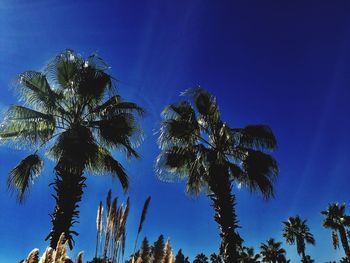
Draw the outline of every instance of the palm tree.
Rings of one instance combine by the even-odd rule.
[[[263,125],[250,125],[243,128],[232,128],[221,119],[219,110],[215,97],[200,88],[185,91],[182,95],[191,96],[194,100],[194,108],[188,100],[166,107],[162,114],[164,119],[160,130],[159,143],[162,151],[157,159],[156,168],[159,178],[168,181],[173,181],[178,179],[187,178],[187,192],[191,194],[199,194],[202,190],[207,191],[212,201],[215,212],[215,220],[218,224],[220,229],[221,243],[220,252],[225,263],[237,262],[239,255],[239,250],[242,240],[237,232],[238,224],[235,208],[235,198],[232,192],[232,181],[247,187],[252,191],[259,191],[267,198],[273,196],[273,182],[278,172],[277,162],[264,150],[274,150],[276,146],[276,140],[270,128]]]
[[[287,244],[291,244],[291,245],[296,243],[297,249],[297,253],[302,256],[302,260],[307,260],[305,252],[305,242],[312,245],[315,245],[315,240],[307,224],[307,220],[303,220],[298,216],[294,216],[296,217],[289,217],[288,221],[283,222],[284,226],[283,232],[283,236],[286,240]]]
[[[4,141],[14,142],[33,149],[33,153],[23,159],[9,174],[8,183],[9,188],[17,192],[18,201],[22,202],[29,187],[42,170],[43,161],[39,155],[39,151],[43,151],[56,162],[54,184],[56,206],[51,216],[52,230],[46,239],[50,239],[51,247],[56,247],[60,234],[64,232],[71,249],[73,245],[73,235],[78,235],[71,228],[79,217],[78,204],[81,200],[86,179],[84,174],[88,171],[94,174],[109,174],[120,181],[124,190],[128,189],[128,177],[121,163],[112,157],[111,150],[116,149],[122,149],[126,151],[128,157],[140,157],[134,149],[140,141],[142,137],[141,131],[136,121],[135,113],[142,115],[144,111],[134,103],[123,100],[116,92],[113,85],[113,78],[106,72],[108,68],[101,58],[94,54],[85,59],[71,50],[66,50],[49,62],[42,72],[27,71],[19,75],[17,83],[18,90],[24,102],[23,106],[10,106],[0,130],[0,138]]]
[[[222,263],[222,261],[221,256],[216,254],[217,253],[213,253],[210,255],[210,259],[211,263]]]
[[[240,262],[243,263],[259,263],[260,256],[259,254],[255,254],[254,249],[253,247],[243,247],[242,250],[240,257]]]
[[[287,262],[285,257],[286,251],[282,248],[281,247],[282,242],[277,242],[272,238],[270,238],[270,239],[265,242],[267,243],[262,243],[260,247],[261,251],[260,253],[262,257],[262,262],[271,263],[276,263],[276,262],[280,263]]]
[[[326,217],[323,223],[324,227],[332,230],[332,237],[333,245],[335,249],[339,247],[339,241],[338,234],[339,234],[342,245],[346,255],[346,257],[350,259],[350,251],[349,244],[347,236],[347,229],[350,225],[350,216],[345,215],[345,204],[340,205],[336,203],[331,203],[328,207],[326,211],[320,212]]]
[[[196,256],[194,261],[192,262],[195,263],[209,263],[208,260],[207,256],[205,254],[201,253]]]

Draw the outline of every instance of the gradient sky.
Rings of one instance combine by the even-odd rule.
[[[333,251],[330,231],[322,228],[320,211],[330,202],[350,202],[349,182],[350,156],[348,151],[350,144],[350,73],[350,1],[162,1],[158,0],[136,1],[30,1],[0,0],[0,107],[2,111],[17,99],[10,85],[17,74],[29,69],[40,70],[48,60],[66,48],[71,48],[84,55],[97,51],[111,65],[111,73],[120,80],[119,91],[124,97],[145,107],[147,114],[142,123],[147,138],[139,149],[142,161],[126,161],[120,153],[116,155],[127,167],[131,180],[130,198],[132,207],[128,229],[127,255],[132,248],[141,208],[147,196],[152,195],[152,201],[141,238],[146,235],[152,243],[162,233],[171,240],[175,254],[180,247],[192,259],[199,251],[208,254],[218,251],[219,241],[217,228],[209,202],[205,196],[195,198],[185,195],[183,183],[170,184],[158,181],[153,170],[154,160],[159,152],[156,142],[161,110],[168,104],[179,100],[179,93],[189,87],[199,84],[216,95],[224,118],[233,128],[261,122],[271,126],[278,140],[279,148],[275,154],[280,166],[280,175],[275,186],[276,198],[267,202],[243,189],[234,189],[238,200],[237,210],[241,227],[240,232],[247,245],[256,246],[271,237],[283,242],[281,221],[297,214],[307,219],[317,242],[316,247],[307,247],[307,252],[318,262],[340,258],[343,250]],[[6,188],[7,173],[27,152],[0,146],[0,263],[17,262],[36,246],[43,252],[48,243],[43,241],[50,229],[49,214],[53,208],[52,187],[47,186],[53,179],[52,163],[46,161],[44,173],[33,186],[24,205],[18,205]],[[106,177],[93,177],[89,176],[81,207],[80,223],[74,228],[81,234],[76,240],[76,247],[71,254],[75,256],[80,249],[86,251],[87,259],[91,259],[94,251],[96,209],[99,201],[104,199],[108,189],[112,188],[115,195],[123,196],[118,182]],[[299,262],[295,246],[284,245],[292,262]]]

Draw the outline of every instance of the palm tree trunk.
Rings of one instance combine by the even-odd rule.
[[[61,156],[55,168],[56,176],[54,183],[54,187],[56,194],[54,197],[56,201],[56,205],[51,216],[52,230],[47,238],[50,238],[50,246],[55,248],[61,234],[64,233],[69,245],[70,249],[72,249],[74,241],[72,235],[78,235],[78,233],[69,229],[76,223],[79,216],[79,211],[76,209],[80,206],[78,204],[81,200],[86,179],[83,175],[84,165],[78,162],[78,158],[66,153]]]
[[[238,227],[237,222],[238,224],[237,217],[235,211],[235,198],[231,191],[232,189],[231,183],[228,176],[228,172],[226,168],[222,165],[212,165],[209,172],[209,187],[212,194],[209,195],[213,203],[213,205],[215,212],[214,220],[218,223],[220,231],[221,243],[220,252],[222,255],[224,263],[234,263],[238,262],[239,255],[238,252],[239,248],[241,245],[242,241],[236,230]]]
[[[341,226],[339,229],[339,231],[341,242],[345,252],[347,258],[350,259],[350,250],[347,237],[346,238],[346,234],[344,226]]]

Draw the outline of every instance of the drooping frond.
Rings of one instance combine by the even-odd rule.
[[[129,157],[134,157],[139,158],[138,154],[134,148],[137,147],[142,140],[142,132],[140,128],[136,123],[136,121],[133,115],[129,113],[120,113],[111,117],[102,118],[101,120],[91,122],[92,126],[97,128],[98,130],[101,143],[102,144],[110,148],[119,148],[124,149]]]
[[[269,150],[275,150],[277,146],[276,139],[272,131],[269,126],[263,125],[249,125],[243,128],[236,128],[231,130],[234,136],[238,137],[237,139],[241,147],[262,150],[268,149]]]
[[[252,192],[253,191],[259,190],[264,197],[267,198],[273,196],[273,183],[278,173],[278,167],[277,163],[273,157],[260,151],[251,150],[246,149],[246,156],[243,161],[242,168],[243,166],[243,176],[239,177],[238,181],[249,188]]]
[[[19,202],[23,202],[26,193],[30,185],[33,181],[41,172],[43,165],[42,161],[37,154],[32,154],[23,159],[15,168],[11,170],[7,181],[8,187],[11,190],[17,192],[17,198]]]
[[[126,191],[127,191],[129,183],[128,182],[128,177],[124,168],[121,163],[120,163],[112,157],[111,153],[106,149],[102,147],[98,147],[98,153],[95,159],[92,159],[89,164],[89,168],[93,173],[100,174],[108,174],[112,175],[113,178],[118,178],[125,192]]]
[[[55,123],[55,119],[50,114],[46,114],[21,106],[11,106],[8,110],[5,119],[0,127],[0,138],[6,142],[16,140],[22,143],[26,143],[30,145],[34,145],[39,142],[45,142],[52,136],[54,132],[56,127]]]

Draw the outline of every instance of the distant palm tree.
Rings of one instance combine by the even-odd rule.
[[[312,245],[315,245],[315,240],[308,226],[307,225],[307,220],[301,220],[300,216],[297,216],[293,217],[289,217],[288,221],[283,222],[284,226],[283,232],[283,236],[286,240],[287,244],[295,244],[296,242],[297,249],[297,253],[302,256],[302,260],[307,260],[305,252],[305,242]]]
[[[164,119],[162,125],[159,140],[160,147],[162,151],[158,157],[156,166],[158,175],[162,180],[173,181],[179,178],[187,178],[187,193],[198,194],[203,190],[208,192],[213,204],[216,213],[214,217],[220,228],[221,244],[220,253],[225,263],[233,263],[238,261],[242,240],[237,232],[238,222],[235,207],[235,198],[232,192],[232,182],[248,187],[252,192],[259,191],[267,198],[273,196],[273,182],[278,173],[278,167],[275,159],[264,151],[267,150],[274,150],[276,146],[276,140],[270,128],[263,125],[250,125],[243,128],[232,128],[226,123],[221,118],[216,98],[203,89],[199,88],[185,91],[182,95],[191,96],[194,100],[194,108],[188,100],[166,107],[162,114]]]
[[[272,238],[270,238],[270,239],[265,242],[267,243],[262,243],[260,247],[261,251],[260,253],[262,257],[262,262],[271,263],[280,263],[287,262],[285,257],[286,251],[282,248],[281,247],[282,242],[277,242]]]
[[[240,257],[240,262],[243,263],[259,263],[260,256],[259,254],[255,254],[254,249],[253,247],[243,247],[242,250]]]
[[[303,258],[301,262],[304,263],[314,263],[315,261],[308,255],[304,258]]]
[[[332,237],[333,245],[335,249],[339,247],[339,241],[338,234],[339,234],[342,245],[346,255],[350,261],[350,252],[349,243],[347,235],[347,230],[346,228],[350,226],[350,216],[345,214],[345,204],[340,205],[336,203],[331,203],[328,207],[326,211],[320,212],[326,217],[323,222],[323,226],[332,230]]]
[[[211,263],[222,263],[222,261],[221,256],[216,254],[217,253],[213,253],[210,255],[210,259]]]
[[[192,262],[195,263],[209,263],[208,260],[208,259],[205,254],[201,253],[196,256],[194,261]]]
[[[142,114],[143,110],[134,103],[125,101],[116,93],[112,83],[113,79],[106,71],[108,68],[101,58],[94,54],[85,59],[71,50],[66,50],[54,58],[45,68],[42,72],[27,71],[19,75],[17,87],[25,106],[10,106],[0,130],[0,138],[4,141],[9,141],[17,143],[21,146],[27,146],[35,152],[22,160],[10,173],[8,180],[8,187],[18,192],[18,200],[22,202],[29,187],[42,170],[43,162],[38,153],[41,149],[45,150],[47,155],[56,161],[54,185],[56,206],[51,216],[52,220],[52,229],[48,237],[51,241],[51,247],[55,247],[62,232],[64,232],[71,249],[73,245],[72,235],[78,234],[70,228],[79,218],[78,204],[81,200],[86,178],[83,174],[87,171],[96,174],[109,174],[118,178],[125,190],[128,188],[128,177],[121,163],[113,158],[110,149],[124,149],[129,157],[139,157],[134,149],[141,137],[140,129],[136,122],[135,113]]]

